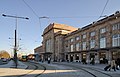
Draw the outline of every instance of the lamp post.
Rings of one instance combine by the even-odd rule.
[[[30,19],[26,17],[21,17],[8,15],[2,14],[2,16],[7,17],[15,18],[16,20],[15,33],[15,40],[14,53],[14,58],[15,68],[17,68],[17,21],[18,17],[20,19],[28,19],[26,20]]]
[[[41,27],[41,19],[50,19],[50,18],[46,16],[41,16],[43,17],[39,17],[39,22]],[[43,55],[42,60],[43,62],[47,56],[48,59],[48,55],[43,54],[42,57]],[[46,44],[46,40],[44,40],[43,42],[43,46],[44,44],[46,46],[45,42]],[[46,53],[46,52],[47,48],[46,50],[47,46],[46,48],[45,46],[44,53]],[[44,36],[43,37],[44,39]]]

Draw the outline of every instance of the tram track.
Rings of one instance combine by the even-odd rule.
[[[37,77],[43,74],[46,71],[46,67],[36,62],[30,62],[30,61],[26,63],[29,63],[29,66],[26,68],[27,71],[28,69],[32,69],[32,70],[22,75],[16,77],[26,77],[28,75],[37,70],[41,70],[41,67],[43,68],[42,70],[44,70],[38,74],[36,74],[34,77]],[[32,68],[31,68],[32,65]],[[42,66],[40,67],[40,66]]]
[[[86,67],[73,65],[69,64],[61,63],[52,63],[54,64],[67,66],[71,67],[82,70],[88,73],[94,77],[108,77],[112,77],[112,76],[108,74],[98,70],[94,68]],[[100,74],[101,76],[99,76]],[[96,73],[97,73],[97,74],[96,75]],[[98,74],[99,74],[99,75],[98,76]],[[104,76],[102,76],[102,75],[103,75]]]
[[[85,67],[83,68],[85,68],[93,70],[101,73],[106,75],[110,77],[112,77],[112,76],[106,73],[102,72],[102,70],[101,69],[97,70],[95,68]]]
[[[97,69],[88,67],[77,65],[66,63],[52,63],[56,65],[61,65],[67,67],[65,66],[72,68],[70,69],[74,70],[83,71],[81,72],[86,73],[84,74],[90,77],[112,77],[112,76],[98,69],[97,71]],[[42,64],[35,62],[26,62],[29,64],[27,68],[26,69],[26,70],[33,69],[30,71],[22,75],[16,77],[29,77],[29,75],[34,75],[31,77],[38,77],[42,75],[44,75],[44,74],[46,70],[46,66],[45,66]],[[33,74],[31,73],[36,72],[36,70],[43,70],[41,71],[39,72],[41,73]],[[57,74],[58,70],[57,72],[57,68],[55,69],[53,70],[55,70],[54,74]],[[75,75],[79,77],[79,72],[74,72],[78,75]],[[32,65],[32,68],[31,67]]]

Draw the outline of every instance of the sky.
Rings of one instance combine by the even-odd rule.
[[[17,44],[18,44],[20,49],[18,52],[18,53],[22,53],[29,54],[34,52],[34,48],[35,48],[41,45],[42,40],[43,40],[41,35],[46,27],[51,23],[56,23],[69,25],[74,27],[79,28],[86,26],[91,23],[100,19],[99,17],[101,16],[108,15],[108,16],[116,12],[116,11],[120,11],[120,0],[5,0],[0,0],[0,51],[3,50],[5,50],[11,54],[13,54],[14,40],[14,32],[16,24],[16,19],[11,17],[3,17],[2,14],[21,17],[27,17],[30,19],[28,20],[18,18],[17,21]],[[44,16],[49,18],[40,18]],[[108,1],[107,5],[106,3]]]

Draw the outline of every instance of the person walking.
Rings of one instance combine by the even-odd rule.
[[[111,68],[110,66],[109,71],[112,69],[114,69],[115,72],[116,70],[116,64],[114,59],[110,62]]]
[[[118,57],[115,62],[116,64],[116,69],[119,70],[120,60]]]
[[[107,67],[106,65],[104,69],[106,72],[109,68],[110,70],[111,65],[111,62],[109,60]]]
[[[49,56],[48,58],[48,64],[50,64],[50,60],[51,60]]]

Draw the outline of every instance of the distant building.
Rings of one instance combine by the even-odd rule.
[[[63,60],[66,61],[77,62],[81,61],[80,62],[84,60],[88,63],[90,63],[93,58],[95,61],[95,63],[103,63],[107,60],[110,61],[113,59],[120,58],[120,13],[118,10],[116,13],[102,19],[92,23],[82,28],[76,28],[69,26],[68,26],[61,24],[57,24],[55,23],[51,24],[46,28],[45,29],[42,36],[43,36],[43,46],[42,44],[43,49],[41,54],[43,55],[43,59],[46,60],[47,60],[48,57],[51,57],[52,60],[57,61]]]
[[[38,60],[42,60],[43,58],[42,52],[43,53],[44,53],[43,50],[43,46],[42,45],[34,49],[34,55],[36,55],[35,59],[38,61]]]
[[[38,46],[40,47],[37,47],[34,49],[34,53],[39,54],[42,52],[43,52],[43,50],[42,46]]]

